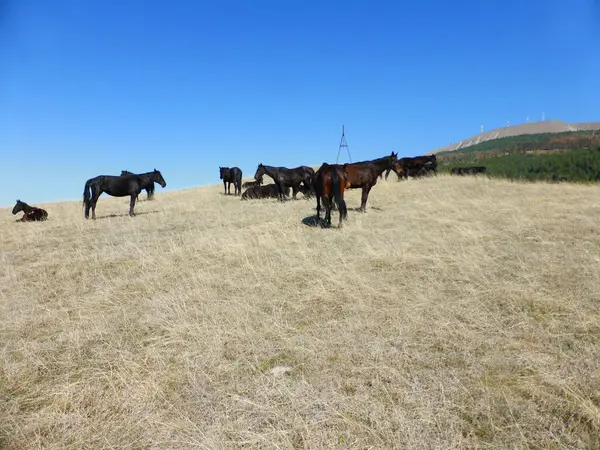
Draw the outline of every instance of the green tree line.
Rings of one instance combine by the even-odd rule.
[[[437,155],[440,172],[450,172],[453,167],[485,166],[488,175],[512,179],[587,182],[600,182],[600,134],[593,131],[580,131],[579,132],[551,133],[514,136],[488,141],[463,149],[451,152],[442,152]]]

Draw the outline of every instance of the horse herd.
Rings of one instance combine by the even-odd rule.
[[[339,216],[339,227],[347,216],[347,210],[344,199],[345,189],[362,189],[360,212],[365,212],[369,192],[384,173],[386,180],[391,171],[395,172],[399,179],[438,173],[436,155],[398,158],[396,153],[392,152],[387,156],[375,159],[341,165],[324,163],[316,172],[311,167],[303,166],[292,168],[270,166],[259,163],[253,181],[242,184],[242,171],[237,167],[219,167],[220,177],[223,181],[225,194],[231,194],[231,184],[234,184],[234,195],[240,195],[242,200],[264,198],[277,198],[282,201],[291,194],[294,200],[298,192],[304,193],[305,198],[316,197],[317,221],[320,222],[321,201],[325,209],[325,220],[327,225],[331,226],[331,210],[337,205]],[[162,188],[167,186],[161,172],[155,169],[151,172],[136,174],[123,170],[120,175],[100,175],[86,181],[83,196],[84,215],[87,220],[91,209],[92,219],[96,219],[95,212],[98,199],[102,193],[117,197],[130,196],[129,215],[134,216],[134,206],[140,192],[146,190],[149,201],[154,197],[154,184],[158,183]],[[17,222],[42,221],[48,218],[48,212],[18,200],[12,214],[24,211],[24,216]],[[485,167],[452,168],[452,174],[459,175],[485,173]],[[263,175],[267,175],[273,180],[273,184],[263,185]],[[242,187],[247,190],[242,194]]]

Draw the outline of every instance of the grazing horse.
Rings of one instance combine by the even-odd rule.
[[[241,195],[241,200],[251,199],[272,198],[279,198],[279,190],[275,184],[268,184],[263,186],[257,185],[251,186]],[[284,195],[289,197],[289,188],[284,188]]]
[[[245,182],[242,184],[242,188],[248,188],[254,186],[259,186],[261,185],[263,181],[262,178],[260,180],[254,181],[249,181]]]
[[[46,210],[39,208],[31,206],[17,199],[14,207],[11,213],[14,215],[21,211],[25,212],[22,218],[17,220],[16,222],[39,221],[44,221],[48,219],[48,214]]]
[[[272,178],[279,191],[279,197],[282,202],[284,199],[284,189],[288,187],[292,187],[292,198],[295,200],[301,184],[304,184],[309,193],[311,192],[315,174],[313,169],[307,166],[302,166],[292,169],[283,167],[267,166],[260,163],[254,176],[255,180],[262,180],[262,178],[265,174]]]
[[[241,180],[242,178],[242,171],[237,167],[219,167],[220,173],[220,177],[223,181],[225,193],[225,195],[230,194],[230,188],[232,182],[234,185],[234,195],[240,195],[242,186]]]
[[[122,170],[121,176],[131,175],[135,175],[139,176],[142,180],[142,189],[145,189],[147,193],[147,200],[152,200],[154,197],[155,186],[151,176],[153,172],[149,172],[137,174],[135,174],[126,170]],[[153,170],[156,172],[156,169]]]
[[[397,153],[392,152],[389,156],[367,161],[345,164],[344,167],[348,175],[348,179],[350,183],[349,189],[362,188],[361,206],[359,211],[366,212],[366,205],[369,193],[372,187],[376,184],[378,177],[386,170],[394,170],[397,174]]]
[[[486,172],[486,167],[484,166],[474,166],[470,167],[456,167],[451,169],[451,175],[462,175],[460,176],[469,175],[475,175],[479,173],[481,173],[485,174]]]
[[[97,201],[100,195],[104,192],[115,197],[119,197],[130,196],[130,202],[129,215],[134,216],[134,208],[136,199],[142,189],[143,181],[141,177],[137,175],[116,176],[106,175],[100,175],[86,181],[83,196],[83,203],[85,207],[85,219],[89,218],[89,210],[92,209],[92,219],[95,219],[95,210]],[[164,188],[166,183],[160,172],[156,170],[150,173],[152,181],[158,183]]]
[[[317,201],[317,221],[320,221],[320,209],[321,211],[320,200],[322,199],[326,211],[325,218],[327,225],[331,227],[331,213],[334,198],[338,206],[339,218],[339,222],[338,227],[342,227],[343,218],[347,218],[347,209],[344,198],[344,191],[350,184],[346,169],[347,165],[331,165],[324,163],[315,174],[314,190]]]
[[[398,176],[398,180],[403,177],[408,180],[408,176],[417,177],[432,172],[437,176],[438,171],[437,167],[438,165],[436,155],[424,155],[426,156],[408,157],[400,158],[396,164],[397,168],[396,172]],[[385,178],[387,181],[390,171],[390,170],[386,170]]]

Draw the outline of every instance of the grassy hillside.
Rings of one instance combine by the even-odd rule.
[[[593,131],[574,132],[554,134],[550,133],[509,137],[485,142],[463,149],[438,154],[440,171],[449,172],[453,167],[477,165],[486,166],[489,175],[517,180],[529,180],[570,181],[581,182],[600,181],[600,135]]]
[[[0,342],[0,448],[306,448],[404,448],[509,447],[598,448],[600,444],[600,270],[600,205],[596,186],[512,183],[508,181],[440,176],[416,181],[379,183],[372,191],[366,215],[351,211],[344,229],[316,229],[301,222],[314,213],[314,201],[247,201],[221,195],[221,186],[158,194],[155,201],[139,203],[137,218],[126,217],[127,199],[100,197],[96,221],[84,221],[80,202],[46,205],[51,219],[46,223],[17,224],[9,209],[0,210]],[[349,208],[359,207],[360,191],[347,194]]]

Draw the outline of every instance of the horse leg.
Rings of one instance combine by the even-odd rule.
[[[135,204],[137,196],[137,194],[133,193],[132,193],[130,197],[131,197],[130,202],[129,215],[131,216],[135,216],[134,209]]]
[[[90,201],[85,203],[85,213],[84,215],[87,220],[89,217],[89,213],[91,205],[91,199]]]
[[[362,189],[361,204],[360,211],[362,212],[366,212],[366,205],[368,197],[370,191],[372,186],[368,185],[370,186],[364,186]]]
[[[96,204],[98,200],[98,199],[102,192],[100,188],[96,187],[93,187],[92,190],[91,206],[92,210],[92,219],[95,220],[96,218],[95,214]],[[89,212],[89,207],[88,210]]]
[[[317,223],[320,219],[321,203],[321,198],[319,194],[316,194],[317,208]]]
[[[296,195],[299,189],[299,185],[292,185],[292,196],[293,200],[296,200]]]
[[[283,188],[282,184],[278,181],[275,181],[276,186],[278,190],[279,198],[280,201],[284,201],[284,195]]]
[[[332,199],[328,197],[324,197],[325,206],[326,210],[326,217],[325,217],[328,227],[332,226],[331,225],[331,219],[332,203]]]
[[[342,226],[343,218],[347,218],[347,210],[346,206],[345,201],[342,197],[338,201],[339,222],[338,227],[341,228]]]
[[[227,189],[226,182],[227,181],[223,180],[224,188],[224,195],[227,195]]]

